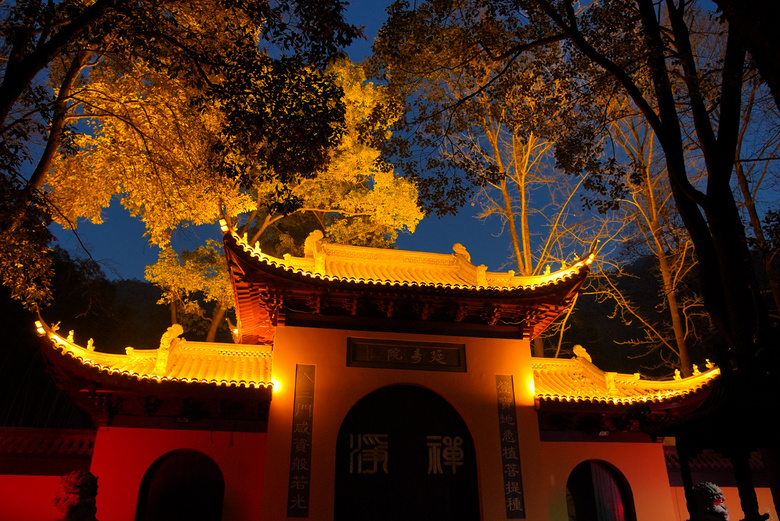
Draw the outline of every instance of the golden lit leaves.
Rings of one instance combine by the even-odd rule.
[[[215,174],[210,168],[215,132],[220,126],[220,113],[207,107],[198,111],[191,101],[196,94],[179,80],[161,76],[138,62],[132,69],[119,76],[115,70],[100,68],[93,71],[90,83],[76,95],[90,132],[78,135],[74,140],[79,152],[59,158],[49,176],[50,199],[60,208],[64,218],[75,223],[80,217],[101,223],[101,210],[109,205],[113,195],[119,195],[124,206],[135,216],[143,219],[152,243],[165,246],[172,230],[183,223],[202,224],[215,222],[220,215],[220,203],[224,203],[230,216],[246,210],[251,200],[240,193],[234,181]]]
[[[307,212],[316,216],[321,227],[325,229],[329,242],[369,242],[384,237],[380,242],[383,246],[393,241],[398,230],[413,231],[423,215],[417,202],[417,191],[414,183],[397,175],[390,166],[381,162],[379,150],[369,144],[369,136],[387,135],[389,126],[399,114],[395,113],[380,118],[376,117],[377,112],[384,109],[387,102],[383,87],[367,82],[362,67],[345,60],[333,64],[329,70],[337,78],[336,82],[343,90],[346,109],[345,131],[338,145],[329,151],[329,164],[312,179],[305,179],[291,189],[291,194],[301,202],[298,212]],[[277,181],[256,182],[255,188],[260,206],[265,200],[272,199],[279,187]],[[266,219],[255,239],[259,238],[267,227],[284,218],[284,214],[275,214]]]
[[[205,302],[216,301],[228,307],[232,306],[233,295],[223,256],[221,243],[213,240],[207,240],[205,245],[198,248],[194,251],[184,253],[181,258],[170,248],[163,250],[159,255],[157,263],[146,268],[146,279],[165,290],[160,303],[170,303],[178,299],[185,303],[193,301],[193,295],[201,291]]]

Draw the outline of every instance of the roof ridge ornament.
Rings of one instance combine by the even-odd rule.
[[[459,243],[455,243],[452,248],[456,256],[463,257],[467,262],[471,263],[471,257],[468,251],[463,245]]]
[[[483,264],[476,268],[476,273],[477,277],[476,286],[479,288],[483,288],[488,286],[487,281],[487,266]]]
[[[304,245],[304,257],[316,257],[316,253],[324,253],[324,250],[322,242],[324,235],[321,230],[314,230],[309,234],[305,240]]]
[[[180,324],[176,323],[167,328],[166,332],[161,337],[160,344],[156,354],[156,359],[153,372],[159,375],[167,375],[170,368],[170,355],[174,348],[187,340],[178,337],[183,334],[183,328]]]
[[[585,348],[581,345],[578,344],[573,346],[573,352],[577,359],[583,359],[587,361],[592,363],[592,358]]]

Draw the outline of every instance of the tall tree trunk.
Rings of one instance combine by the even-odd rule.
[[[678,300],[672,272],[666,253],[661,249],[657,254],[658,261],[663,283],[664,295],[668,308],[670,317],[679,359],[679,367],[683,376],[687,377],[693,374],[691,362],[685,337],[685,325],[683,321]]]
[[[26,211],[36,192],[42,188],[46,175],[51,167],[53,160],[63,141],[63,134],[68,113],[68,101],[87,56],[87,52],[78,52],[74,57],[64,77],[54,104],[54,110],[49,130],[49,135],[43,152],[20,198],[17,202],[17,208],[11,221],[3,224],[7,231],[14,231],[23,220]]]
[[[18,30],[10,53],[2,83],[0,85],[0,133],[5,132],[8,114],[26,89],[30,86],[35,78],[67,45],[71,44],[91,25],[104,16],[115,4],[117,0],[97,0],[86,8],[69,23],[63,26],[47,40],[43,39],[37,43],[33,51],[28,53],[28,39],[33,32],[36,22],[38,2],[30,2],[23,30]]]
[[[777,22],[780,18],[780,3],[775,1],[757,0],[713,0],[721,8],[730,25],[738,31],[757,66],[761,77],[767,84],[778,108],[780,108],[780,33],[777,29]]]
[[[210,322],[210,327],[206,339],[207,342],[214,342],[219,326],[226,313],[226,307],[222,303],[218,303]]]
[[[757,244],[757,248],[760,256],[773,298],[775,309],[780,310],[780,273],[774,269],[774,256],[769,247],[759,218],[746,175],[741,163],[737,163],[735,168],[736,176],[743,199],[745,207],[748,213],[750,225]]]

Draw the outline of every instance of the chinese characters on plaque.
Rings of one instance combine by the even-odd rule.
[[[349,474],[374,474],[378,473],[389,474],[388,464],[390,459],[391,448],[388,434],[372,434],[349,434]],[[427,451],[427,475],[441,475],[447,473],[456,474],[458,468],[464,464],[465,453],[463,446],[463,438],[458,436],[427,435],[426,439]]]
[[[348,338],[348,358],[347,365],[353,367],[368,367],[413,370],[460,372],[466,372],[465,351],[465,346],[461,344],[454,344],[421,342],[387,341],[372,339],[362,339]]]
[[[507,519],[525,519],[525,515],[520,458],[513,380],[511,375],[496,375],[497,402],[498,410],[499,435],[500,441],[506,515]]]
[[[310,467],[311,461],[312,431],[315,370],[314,365],[297,365],[293,415],[292,436],[288,490],[287,517],[303,518],[308,517],[309,509],[309,496],[311,471]]]

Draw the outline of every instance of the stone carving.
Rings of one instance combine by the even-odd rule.
[[[183,334],[183,327],[179,324],[174,324],[168,328],[161,338],[153,371],[157,374],[166,374],[168,367],[168,361],[171,350],[180,342],[186,341],[177,337]]]
[[[96,514],[97,477],[87,471],[74,471],[61,478],[53,503],[51,520],[56,521],[97,521]]]
[[[693,489],[695,506],[697,512],[697,516],[700,521],[729,521],[728,509],[724,504],[725,498],[721,489],[713,483],[709,482],[702,482],[695,485]]]
[[[319,253],[323,251],[322,243],[321,242],[324,236],[323,232],[320,230],[313,230],[305,240],[304,245],[304,253],[305,257],[314,257],[316,253]]]
[[[578,358],[582,358],[592,363],[592,359],[591,357],[584,347],[578,344],[578,345],[573,346],[573,351],[574,355]]]
[[[455,254],[464,257],[466,261],[470,262],[472,260],[471,259],[470,255],[466,249],[462,244],[458,243],[457,243],[453,245],[453,250]]]

